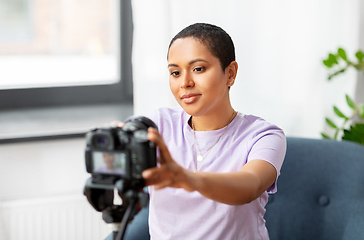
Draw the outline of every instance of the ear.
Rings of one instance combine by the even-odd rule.
[[[227,77],[228,75],[227,82],[227,86],[231,87],[232,85],[233,87],[236,78],[238,69],[238,65],[236,61],[232,61],[226,69]]]

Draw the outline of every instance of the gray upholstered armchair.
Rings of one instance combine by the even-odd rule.
[[[278,193],[270,196],[265,217],[271,240],[301,239],[324,240],[344,240],[364,239],[364,146],[355,143],[343,141],[319,140],[296,138],[287,138],[287,151],[285,161],[282,167],[281,174],[278,180]]]
[[[351,240],[364,239],[364,147],[351,142],[297,138],[287,138],[287,153],[278,182],[278,193],[270,196],[265,217],[271,240]],[[143,240],[149,238],[147,221],[148,208],[141,211],[129,225],[124,239],[131,240]]]

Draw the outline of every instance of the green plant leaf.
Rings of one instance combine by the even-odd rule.
[[[349,118],[347,117],[335,106],[333,108],[335,113],[337,113],[335,114],[341,118],[343,118],[347,120]]]
[[[358,123],[349,127],[351,128],[349,129],[345,129],[343,132],[342,140],[346,140],[356,142],[360,144],[364,145],[364,123]]]
[[[330,137],[324,133],[321,133],[321,136],[325,139],[331,139],[331,137]]]
[[[343,60],[347,61],[347,58],[345,50],[341,48],[338,49],[338,54]]]
[[[355,56],[356,56],[360,64],[361,62],[362,64],[364,57],[364,53],[360,51],[358,51]]]
[[[336,56],[330,53],[328,59],[329,62],[333,65],[334,64],[338,64],[336,57]]]
[[[325,119],[327,124],[331,127],[335,129],[339,129],[338,128],[329,118],[327,118]]]
[[[352,108],[354,110],[356,110],[356,107],[354,101],[347,95],[346,94],[346,99],[347,103],[351,109]]]
[[[327,60],[323,60],[323,63],[326,67],[331,68],[333,65],[331,61]]]
[[[364,121],[364,104],[360,104],[358,110],[359,108],[359,114],[363,119]]]

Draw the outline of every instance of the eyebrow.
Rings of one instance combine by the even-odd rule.
[[[189,65],[192,65],[193,63],[200,62],[204,62],[209,63],[209,62],[203,59],[198,59],[200,58],[192,60],[189,62]],[[168,64],[168,67],[178,67],[178,65],[176,64],[170,63],[172,64]]]

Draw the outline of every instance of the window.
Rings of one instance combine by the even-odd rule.
[[[25,0],[12,0],[14,1],[6,0],[0,0],[0,42],[9,42],[13,41],[17,39],[24,41],[30,38],[30,20],[29,11],[30,7],[29,5],[29,1]]]
[[[131,5],[130,1],[107,0],[0,0],[0,109],[28,108],[33,107],[79,105],[122,102],[131,101],[132,95],[131,56],[132,24]]]

